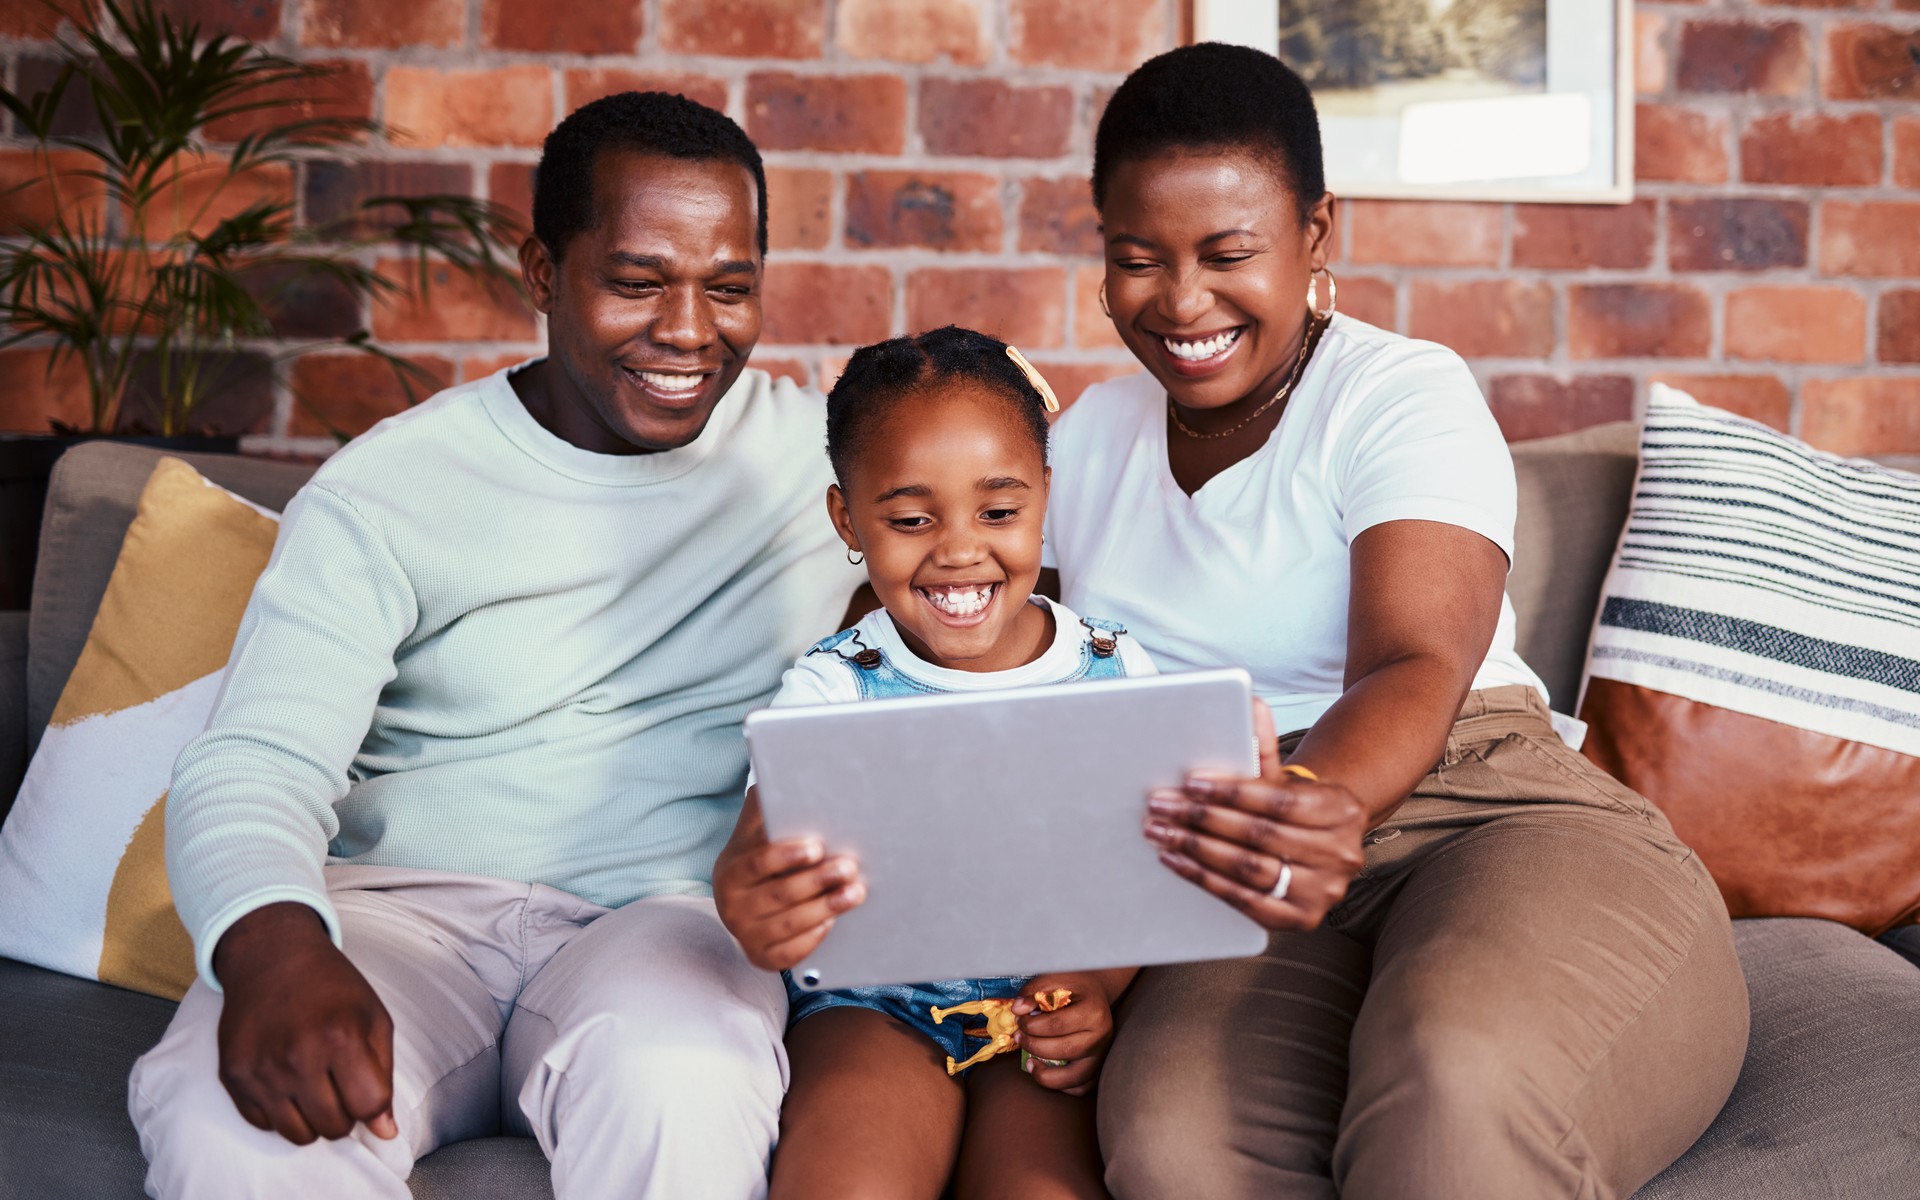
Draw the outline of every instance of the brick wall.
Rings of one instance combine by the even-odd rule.
[[[1099,246],[1085,185],[1091,130],[1106,93],[1135,62],[1179,40],[1181,0],[632,0],[560,5],[519,0],[169,0],[175,11],[347,69],[324,104],[380,117],[404,132],[352,163],[311,163],[281,181],[311,218],[379,192],[462,190],[522,205],[540,138],[561,113],[609,90],[664,86],[725,109],[743,123],[768,156],[773,246],[759,365],[815,383],[829,382],[853,344],[950,320],[994,330],[1026,347],[1066,395],[1132,365],[1095,305]],[[1351,201],[1340,210],[1341,307],[1379,324],[1448,343],[1471,359],[1509,436],[1534,436],[1627,416],[1651,380],[1665,380],[1842,452],[1920,452],[1920,0],[1670,0],[1636,9],[1639,199],[1624,207]],[[292,327],[322,331],[363,324],[446,380],[469,379],[540,348],[540,330],[529,313],[449,279],[427,307],[355,313],[316,293],[286,315]],[[289,385],[352,430],[396,408],[398,393],[368,361],[332,355],[304,358],[280,385],[222,405],[221,420],[252,433],[254,448],[314,452],[328,445]],[[0,427],[33,428],[76,403],[72,379],[44,382],[41,351],[0,353]],[[0,0],[0,49],[10,81],[46,73],[39,0]],[[0,149],[0,185],[21,175],[21,155]]]

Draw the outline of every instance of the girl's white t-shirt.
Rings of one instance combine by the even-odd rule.
[[[1167,395],[1146,372],[1095,385],[1054,425],[1045,564],[1060,569],[1065,604],[1128,625],[1164,672],[1236,666],[1248,669],[1282,732],[1309,728],[1343,693],[1350,583],[1349,545],[1364,529],[1409,518],[1456,525],[1487,537],[1512,561],[1517,482],[1508,448],[1466,364],[1450,350],[1336,315],[1267,443],[1187,496],[1173,479],[1168,464]],[[1546,689],[1515,651],[1515,615],[1504,595],[1498,626],[1473,688],[1521,684]]]

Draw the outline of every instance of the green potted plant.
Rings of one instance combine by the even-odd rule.
[[[208,400],[311,350],[351,348],[387,362],[412,399],[432,389],[425,371],[376,344],[365,328],[334,338],[291,338],[277,331],[273,313],[286,294],[319,281],[350,296],[356,308],[425,289],[435,261],[503,287],[519,286],[511,266],[521,230],[501,210],[467,196],[373,197],[345,218],[319,225],[296,223],[289,182],[300,159],[337,159],[383,128],[366,117],[305,115],[299,104],[333,69],[294,61],[230,36],[201,37],[199,25],[177,23],[148,0],[102,0],[100,19],[59,42],[59,70],[49,85],[31,94],[0,86],[0,99],[42,169],[21,188],[42,189],[25,217],[0,233],[0,348],[25,342],[49,348],[49,372],[75,363],[87,382],[88,412],[82,426],[50,425],[50,435],[0,438],[1,606],[24,606],[46,477],[54,459],[78,436],[165,438],[184,449],[234,449],[237,438],[204,440]],[[372,247],[397,244],[418,259],[415,279],[395,281],[370,263]]]

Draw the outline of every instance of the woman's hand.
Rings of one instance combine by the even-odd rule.
[[[1133,969],[1047,974],[1030,980],[1012,1009],[1020,1019],[1019,1045],[1030,1055],[1025,1066],[1034,1080],[1045,1087],[1078,1096],[1091,1092],[1114,1034],[1113,1006],[1135,973]],[[1051,1013],[1041,1011],[1032,997],[1057,988],[1067,988],[1072,994],[1069,1004]]]
[[[1272,717],[1265,704],[1255,700],[1255,726],[1260,748],[1260,777],[1253,780],[1204,775],[1190,776],[1183,788],[1158,791],[1149,796],[1145,835],[1161,849],[1161,861],[1176,873],[1222,899],[1270,930],[1315,928],[1343,895],[1363,863],[1362,837],[1368,820],[1362,804],[1346,787],[1282,772]],[[1273,894],[1284,871],[1288,881],[1280,897]]]
[[[750,790],[734,833],[716,861],[713,892],[720,917],[755,966],[769,971],[787,970],[814,951],[840,914],[860,905],[867,895],[856,861],[846,856],[827,857],[824,847],[811,837],[769,842],[755,792]]]

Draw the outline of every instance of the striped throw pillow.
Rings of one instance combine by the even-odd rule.
[[[1823,916],[1872,933],[1920,918],[1920,476],[1820,452],[1758,423],[1700,405],[1682,393],[1656,384],[1650,398],[1632,504],[1596,617],[1579,714],[1590,726],[1587,756],[1659,805],[1714,874],[1734,916]]]

